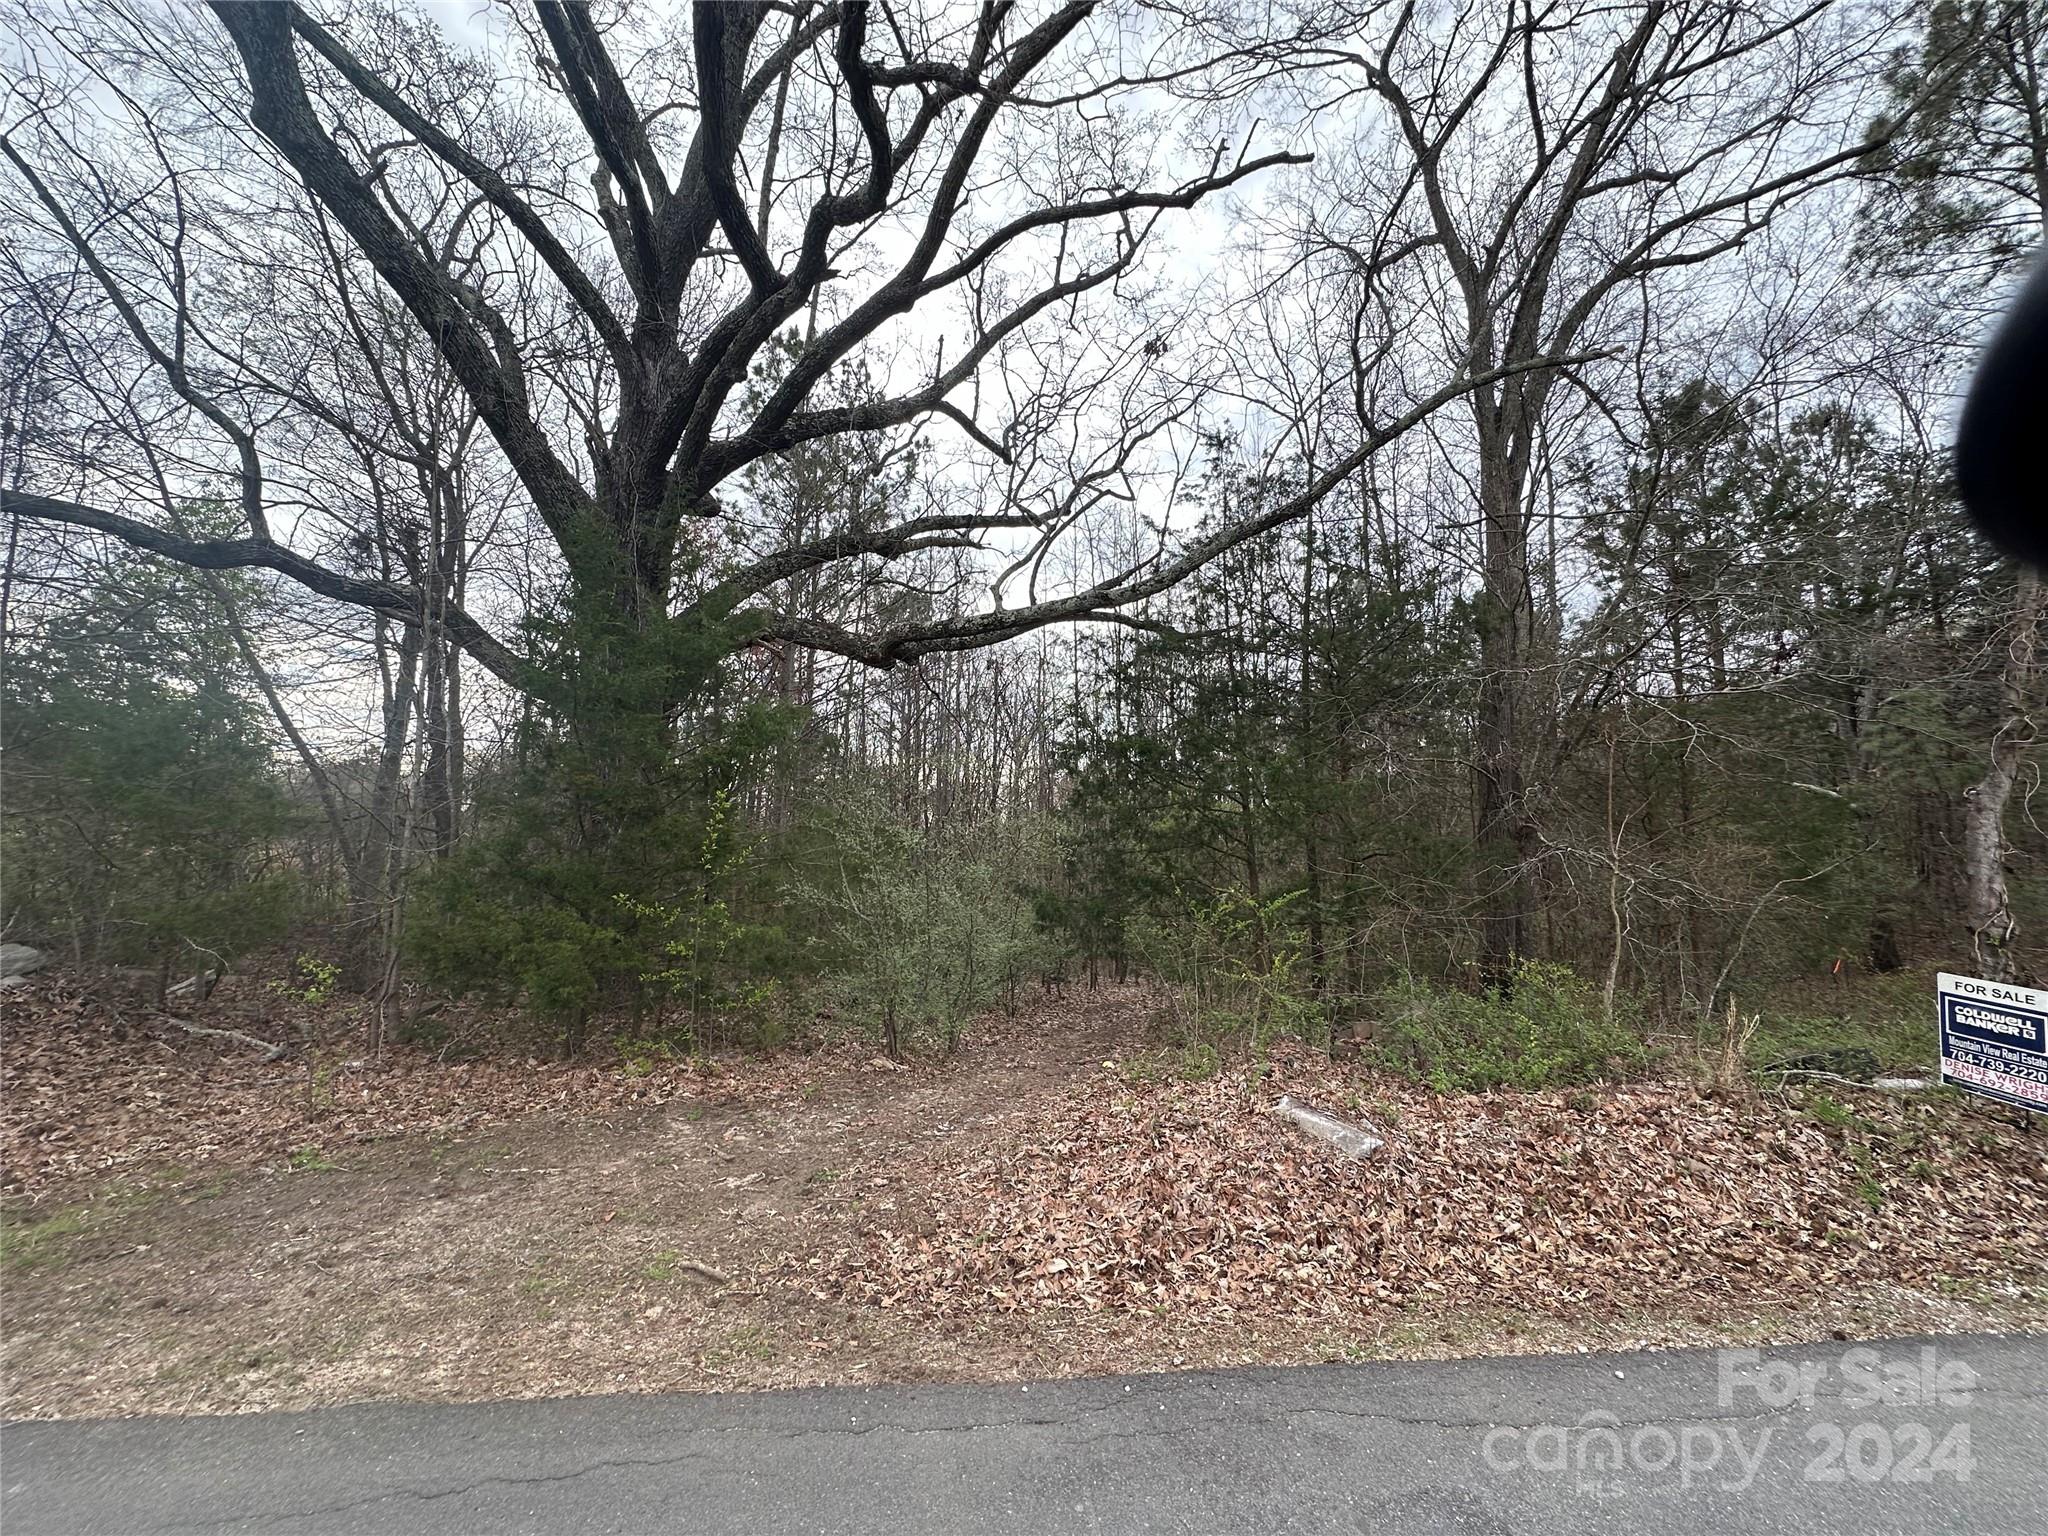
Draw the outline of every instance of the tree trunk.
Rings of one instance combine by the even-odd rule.
[[[435,859],[445,858],[454,848],[456,832],[455,823],[457,809],[454,797],[447,681],[454,650],[436,633],[424,648],[425,684],[421,730],[426,750],[422,773],[427,815],[427,853]]]
[[[1482,975],[1490,982],[1505,982],[1528,951],[1532,910],[1529,875],[1537,850],[1534,828],[1526,810],[1524,706],[1534,648],[1527,536],[1520,508],[1519,481],[1508,464],[1509,449],[1482,430],[1483,583],[1479,608],[1480,675],[1476,727],[1476,838],[1480,891]]]
[[[1965,920],[1975,965],[1982,977],[2005,980],[2013,973],[2011,947],[2016,930],[2005,874],[2005,812],[2021,766],[2037,732],[2031,715],[2038,679],[2038,634],[2048,593],[2033,570],[2020,571],[2014,593],[2015,622],[2000,680],[2000,716],[1984,777],[1965,794]]]
[[[1300,815],[1305,878],[1311,998],[1327,1008],[1329,999],[1328,953],[1319,829],[1321,789],[1325,777],[1318,772],[1315,700],[1317,658],[1315,641],[1314,578],[1317,551],[1315,518],[1312,513],[1304,522],[1302,570],[1299,613],[1298,740],[1300,763]],[[1336,1014],[1333,1008],[1328,1017],[1328,1043],[1333,1052],[1336,1047]]]
[[[400,841],[400,796],[405,750],[414,711],[423,638],[420,626],[408,624],[399,630],[396,667],[388,666],[381,741],[362,849],[352,867],[359,875],[352,883],[346,921],[344,981],[354,991],[367,992],[381,984],[383,965],[384,908],[405,858]],[[387,645],[380,633],[380,653]]]

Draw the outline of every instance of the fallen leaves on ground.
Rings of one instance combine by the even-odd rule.
[[[0,1192],[33,1200],[54,1186],[172,1165],[254,1162],[407,1134],[454,1135],[552,1113],[586,1116],[658,1106],[673,1099],[770,1101],[800,1092],[808,1076],[852,1050],[844,1047],[824,1060],[795,1056],[750,1064],[743,1080],[707,1064],[685,1060],[656,1062],[649,1071],[521,1058],[444,1063],[431,1052],[393,1047],[372,1063],[336,1044],[268,1063],[255,1049],[185,1032],[170,1020],[137,1010],[117,1014],[65,979],[39,977],[0,996]],[[264,1008],[260,1019],[234,1012],[232,997],[194,1022],[230,1027],[264,1040],[298,1043],[296,1026],[277,1016],[293,1007]]]
[[[2048,1140],[2022,1135],[2002,1113],[1949,1096],[1838,1090],[1851,1109],[1790,1095],[1716,1098],[1678,1081],[1537,1094],[1440,1095],[1289,1044],[1201,1083],[1134,1081],[1112,1062],[1050,1061],[1001,1115],[975,1115],[971,1134],[951,1122],[989,1070],[980,1054],[883,1072],[851,1041],[817,1054],[656,1063],[650,1071],[505,1058],[456,1065],[403,1049],[372,1066],[320,1050],[275,1063],[144,1015],[122,1022],[61,980],[40,979],[1,1001],[0,1191],[34,1202],[74,1185],[174,1166],[251,1164],[403,1135],[453,1136],[520,1121],[588,1123],[672,1103],[781,1106],[798,1135],[819,1087],[900,1127],[871,1170],[889,1174],[890,1198],[860,1202],[865,1243],[829,1224],[770,1263],[787,1292],[934,1316],[1111,1311],[1188,1318],[1350,1318],[1382,1308],[1488,1306],[1582,1315],[1683,1300],[1794,1303],[1877,1283],[1938,1289],[1946,1282],[2037,1294],[2048,1277]],[[1040,1045],[1130,1044],[1142,1027],[1142,998],[1089,996],[1002,1027],[988,1045],[1005,1061]],[[1353,1161],[1271,1113],[1281,1093],[1341,1117],[1370,1120],[1388,1141],[1369,1161]],[[267,1011],[219,1020],[269,1039],[291,1034]]]
[[[1722,1101],[1679,1083],[1562,1092],[1443,1096],[1283,1046],[1269,1068],[1239,1070],[1200,1084],[1132,1085],[1109,1069],[1091,1075],[1036,1133],[950,1168],[922,1220],[879,1229],[865,1249],[814,1258],[793,1280],[829,1295],[946,1314],[992,1309],[1149,1309],[1214,1316],[1254,1313],[1337,1316],[1383,1305],[1491,1303],[1556,1310],[1665,1302],[1675,1296],[1723,1294],[1756,1300],[1808,1297],[1846,1279],[1932,1284],[1955,1276],[2038,1284],[2048,1273],[2048,1170],[2038,1143],[1979,1108],[1949,1099],[1858,1094],[1850,1123],[1827,1124],[1772,1096]],[[1281,1092],[1339,1115],[1363,1116],[1388,1134],[1388,1145],[1367,1162],[1352,1161],[1270,1112]]]

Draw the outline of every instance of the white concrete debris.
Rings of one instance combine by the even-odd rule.
[[[1385,1137],[1370,1126],[1357,1126],[1312,1108],[1297,1104],[1289,1097],[1281,1096],[1274,1108],[1275,1113],[1291,1121],[1301,1129],[1331,1143],[1348,1156],[1360,1160],[1368,1158],[1385,1144]]]

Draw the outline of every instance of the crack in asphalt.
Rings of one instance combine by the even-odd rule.
[[[490,1474],[443,1490],[393,1486],[365,1496],[302,1509],[263,1511],[233,1517],[235,1523],[299,1521],[366,1507],[397,1499],[429,1504],[492,1486],[518,1487],[564,1483],[610,1469],[666,1467],[704,1458],[705,1452],[692,1450],[667,1456],[603,1458],[568,1471],[525,1477]],[[155,1528],[161,1531],[220,1529],[219,1520],[165,1522]]]
[[[795,1425],[697,1424],[677,1432],[694,1437],[741,1435],[764,1441],[794,1441],[817,1437],[854,1438],[883,1434],[911,1437],[987,1434],[1044,1429],[1080,1430],[1078,1444],[1165,1438],[1222,1429],[1238,1433],[1285,1426],[1301,1419],[1323,1417],[1449,1432],[1503,1429],[1531,1430],[1559,1423],[1560,1416],[1456,1417],[1316,1402],[1269,1405],[1259,1412],[1248,1399],[1204,1403],[1201,1416],[1173,1412],[1167,1402],[1148,1408],[1144,1399],[1078,1403],[1045,1413],[953,1423],[915,1423],[880,1418],[868,1423]],[[662,1454],[604,1456],[558,1471],[527,1476],[491,1474],[439,1488],[395,1485],[342,1501],[289,1509],[261,1509],[229,1517],[236,1524],[264,1526],[315,1519],[393,1501],[432,1504],[494,1487],[514,1488],[562,1484],[613,1471],[666,1468],[713,1459],[709,1451],[692,1447]],[[1844,1394],[1820,1392],[1813,1409],[1761,1406],[1749,1412],[1609,1412],[1616,1429],[1815,1420],[1830,1406],[1849,1407]],[[2048,1391],[1981,1383],[1971,1391],[1971,1404],[1984,1397],[2024,1404],[2048,1399]],[[1085,1422],[1110,1414],[1144,1414],[1150,1420],[1086,1433]],[[218,1514],[212,1519],[168,1522],[157,1527],[161,1531],[221,1528]],[[1914,1404],[1857,1405],[1850,1411],[1898,1415],[1919,1411]],[[1962,1418],[1968,1403],[1934,1416]],[[1221,1389],[1203,1385],[1194,1389],[1213,1400]],[[1177,1384],[1168,1392],[1185,1396],[1189,1387]]]

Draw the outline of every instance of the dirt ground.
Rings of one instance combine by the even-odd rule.
[[[1042,1152],[1085,1083],[1126,1105],[1155,1092],[1149,998],[1108,989],[1050,1000],[974,1032],[955,1059],[897,1067],[850,1048],[654,1074],[536,1069],[518,1077],[527,1100],[505,1105],[491,1071],[419,1065],[337,1089],[290,1062],[267,1064],[202,1041],[82,1040],[91,1027],[16,1013],[7,1027],[8,1196],[3,1308],[9,1417],[244,1411],[372,1399],[463,1400],[609,1392],[1028,1378],[1219,1365],[2038,1327],[2048,1323],[2038,1231],[1952,1284],[1907,1265],[1858,1269],[1828,1285],[1727,1287],[1527,1304],[1513,1286],[1434,1300],[1427,1287],[1390,1304],[1256,1308],[898,1304],[894,1294],[822,1279],[878,1248],[914,1255],[959,1237],[958,1170]],[[2031,1191],[2048,1188],[2039,1151],[1987,1118],[1974,1133],[1981,1157],[2005,1157]],[[109,1127],[149,1127],[141,1152],[109,1151]],[[171,1077],[118,1078],[141,1052]]]

